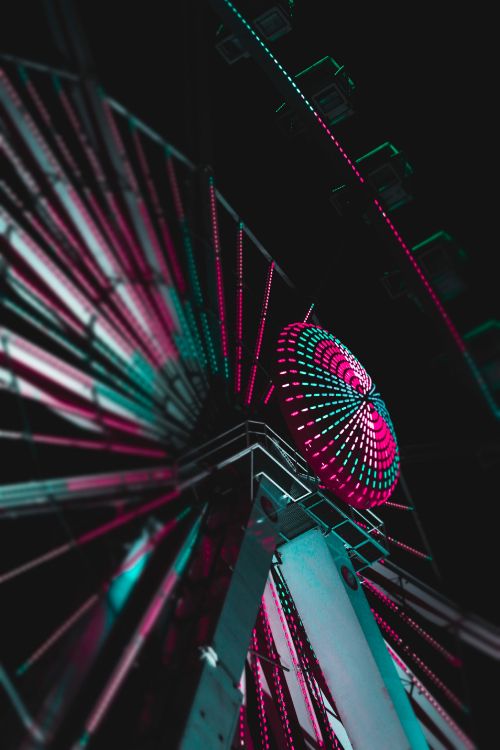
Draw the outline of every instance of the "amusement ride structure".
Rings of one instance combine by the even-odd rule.
[[[72,2],[47,3],[53,33],[69,62],[64,70],[4,54],[0,83],[0,235],[2,247],[0,376],[2,405],[3,484],[0,491],[2,629],[2,743],[8,749],[149,748],[336,748],[342,750],[468,749],[476,747],[469,721],[460,650],[464,643],[498,660],[500,639],[491,626],[463,612],[420,574],[419,565],[434,565],[404,474],[396,431],[381,393],[348,342],[323,326],[320,313],[218,188],[215,169],[193,161],[100,88]],[[408,164],[389,144],[355,161],[338,141],[335,126],[350,115],[352,81],[330,57],[294,78],[270,49],[291,27],[290,6],[264,4],[248,13],[227,0],[213,0],[211,10],[223,26],[215,39],[218,53],[231,64],[240,57],[253,58],[270,78],[283,102],[277,112],[287,128],[310,128],[344,171],[332,198],[335,208],[383,233],[402,261],[401,273],[448,336],[468,377],[496,419],[499,412],[491,385],[452,318],[422,259],[434,241],[410,248],[391,213],[404,199]],[[319,96],[306,93],[326,73]]]

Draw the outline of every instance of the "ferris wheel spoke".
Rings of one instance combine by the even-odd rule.
[[[122,631],[125,624],[122,615],[134,590],[150,572],[149,563],[160,543],[182,523],[187,513],[183,513],[162,525],[156,522],[154,526],[149,521],[130,546],[123,560],[101,584],[98,590],[77,607],[31,654],[16,670],[16,679],[9,682],[11,700],[19,704],[26,685],[32,685],[30,703],[35,695],[38,701],[37,712],[38,725],[44,727],[44,739],[51,742],[64,719],[73,711],[75,699],[85,690],[93,670],[107,659],[109,637],[116,632],[115,625],[119,624]],[[53,678],[46,679],[44,672],[38,669],[53,651],[64,656],[49,672]],[[184,541],[174,560],[174,567],[187,549]],[[53,708],[56,697],[58,701],[58,711],[54,712]],[[123,634],[126,638],[131,629],[130,625]],[[63,693],[57,686],[63,684]]]
[[[193,343],[194,349],[203,362],[208,362],[213,373],[218,373],[218,365],[215,346],[207,314],[206,306],[195,258],[191,232],[185,211],[172,155],[167,152],[166,165],[167,175],[174,203],[178,223],[180,228],[188,273],[189,282],[194,300],[195,308],[201,322],[201,330],[203,345],[196,348],[196,341],[200,338],[197,332]]]
[[[267,405],[276,389],[276,385],[273,381],[268,384],[268,388],[265,392],[263,399],[263,404]],[[307,312],[302,322],[306,323],[313,312],[315,305],[314,301],[309,307]],[[282,358],[278,360],[278,363],[286,361],[286,358]]]
[[[165,449],[158,447],[151,447],[146,445],[130,444],[120,442],[108,436],[103,440],[95,440],[53,435],[30,431],[0,430],[0,438],[8,440],[19,441],[26,441],[64,448],[74,448],[93,451],[106,452],[151,458],[158,459],[162,458],[167,459],[170,455]]]
[[[214,254],[215,271],[216,277],[217,305],[219,324],[220,341],[221,345],[223,366],[223,372],[226,379],[229,379],[229,359],[228,336],[225,298],[220,239],[216,189],[214,179],[210,174],[208,184],[212,237],[212,243]]]
[[[60,325],[54,322],[54,318],[46,309],[35,305],[33,299],[27,297],[23,289],[23,300],[5,298],[3,303],[16,319],[28,324],[34,335],[46,342],[45,348],[48,353],[52,349],[64,351],[68,360],[79,364],[82,371],[93,371],[99,378],[102,383],[115,389],[136,403],[140,407],[151,410],[157,409],[160,403],[159,396],[151,386],[146,393],[143,381],[139,381],[128,373],[119,372],[116,361],[108,361],[107,368],[96,357],[89,356],[88,347],[86,353],[81,341],[76,341],[68,332],[64,335]]]
[[[90,738],[97,730],[127,676],[134,661],[139,655],[144,645],[169,601],[189,562],[194,548],[198,540],[203,515],[203,511],[191,527],[179,551],[149,603],[139,623],[110,676],[85,723],[83,733],[74,746],[74,750],[85,746]]]
[[[114,115],[107,101],[105,104],[107,116],[113,120],[112,131],[116,139],[121,157],[137,206],[127,199],[127,206],[135,218],[134,225],[137,232],[137,222],[141,222],[142,235],[146,234],[149,242],[145,249],[145,258],[141,251],[142,246],[134,240],[131,228],[126,231],[127,241],[138,266],[137,270],[146,283],[138,286],[137,291],[141,298],[147,319],[154,325],[155,337],[168,351],[172,351],[172,338],[178,329],[177,315],[171,297],[171,273],[165,261],[163,249],[160,244],[155,227],[146,202],[141,196],[141,192],[130,160],[114,120]],[[133,129],[132,140],[139,162],[141,172],[155,205],[157,200],[143,148],[132,120],[127,118],[128,125]],[[122,215],[121,226],[126,227],[126,221]],[[121,251],[122,256],[127,263],[127,256]],[[113,206],[119,206],[116,198]]]
[[[44,553],[33,558],[20,565],[0,574],[0,584],[6,583],[42,565],[88,544],[113,532],[127,524],[166,505],[179,497],[179,490],[175,488],[169,492],[151,500],[130,511],[126,512],[111,520],[93,528],[63,544],[53,548]],[[184,511],[189,512],[189,508]]]
[[[268,271],[263,301],[261,311],[255,348],[249,378],[245,399],[246,406],[250,406],[252,400],[256,377],[261,351],[264,332],[267,317],[274,267],[274,261],[271,261]]]
[[[373,615],[383,634],[387,635],[395,645],[397,651],[402,651],[406,657],[411,659],[425,676],[447,699],[452,704],[462,712],[467,712],[468,709],[461,699],[449,688],[444,683],[427,665],[419,656],[419,655],[406,644],[403,639],[376,610],[372,608]]]
[[[151,383],[155,382],[154,374],[157,363],[134,347],[123,338],[122,334],[112,327],[100,311],[92,307],[73,284],[61,274],[52,261],[42,253],[35,243],[18,229],[14,229],[9,234],[10,248],[20,258],[20,268],[29,264],[32,271],[39,277],[39,282],[35,285],[29,282],[25,274],[13,265],[9,267],[9,273],[17,282],[17,289],[27,285],[32,300],[38,301],[37,307],[45,308],[49,311],[55,309],[56,314],[61,317],[66,325],[81,339],[86,340],[91,329],[94,344],[111,359],[125,364],[126,371],[131,370],[145,386],[147,390],[151,390]],[[4,231],[13,226],[4,212],[0,212],[0,231]],[[149,375],[149,383],[145,376]]]
[[[313,709],[316,720],[324,741],[337,750],[343,750],[343,745],[337,735],[342,727],[335,702],[312,647],[288,586],[280,571],[275,569],[272,574],[276,587],[284,617],[288,624],[289,632],[294,644],[297,659],[304,677],[304,682],[310,697],[310,704]],[[335,722],[336,731],[330,719],[331,715]],[[327,710],[326,705],[327,703],[331,708]]]
[[[241,392],[242,382],[243,346],[243,249],[243,223],[240,221],[238,225],[237,238],[236,288],[236,313],[235,336],[235,353],[234,357],[235,383],[235,393],[239,394]]]
[[[274,636],[278,643],[284,641],[284,646],[293,666],[293,673],[287,672],[284,676],[293,699],[301,726],[318,742],[319,746],[323,745],[322,734],[315,713],[300,664],[292,629],[289,623],[274,580],[274,575],[269,580],[265,596],[269,612],[276,613],[277,617],[271,620],[272,627]]]
[[[99,501],[125,502],[127,497],[136,498],[138,494],[166,488],[175,482],[176,473],[173,468],[159,466],[155,468],[146,467],[133,470],[46,480],[3,486],[0,490],[0,514],[19,515],[36,514],[49,511],[58,512],[74,505],[78,501],[82,501],[79,507],[84,509],[86,500],[89,504]]]
[[[79,257],[85,260],[90,251],[92,278],[94,283],[98,281],[102,288],[109,287],[110,278],[120,278],[120,270],[108,249],[104,238],[84,202],[78,195],[32,120],[28,118],[30,129],[23,133],[44,174],[51,167],[64,183],[63,188],[56,179],[54,191],[68,217],[68,221],[72,221],[84,244],[71,233],[67,234],[67,225],[54,210],[50,209],[52,223],[57,225],[58,230],[66,231],[66,238],[79,250]],[[123,319],[128,326],[129,337],[136,338],[136,344],[154,361],[161,362],[161,354],[149,332],[147,318],[129,291],[119,284],[116,293],[123,304],[114,310],[108,304],[103,305],[107,311],[108,317],[123,334]],[[21,102],[10,87],[11,98],[16,106],[11,106],[10,114],[17,113]],[[22,127],[23,121],[18,115],[16,122],[18,129]],[[83,278],[80,274],[80,281],[88,292],[88,282],[82,282]],[[143,337],[137,336],[137,325],[143,331]],[[126,318],[134,314],[134,325],[129,325],[131,318]],[[155,317],[150,315],[150,320],[154,323]],[[161,335],[161,329],[157,327],[156,332]],[[90,300],[96,295],[91,293]],[[20,160],[15,161],[17,167]],[[45,200],[45,206],[50,206]]]
[[[4,329],[1,333],[0,371],[10,375],[13,390],[24,398],[31,399],[45,405],[59,415],[94,433],[104,432],[108,428],[116,432],[154,441],[161,438],[160,425],[164,419],[155,412],[148,410],[107,386],[42,351],[37,347]]]
[[[81,619],[99,602],[99,594],[92,594],[59,625],[17,668],[15,672],[18,677],[23,676],[49,652],[72,628],[76,626]]]
[[[105,597],[117,616],[126,598],[143,570],[151,555],[165,537],[177,528],[178,519],[174,519],[162,524],[157,523],[155,529],[151,531],[151,525],[143,529],[140,534],[132,544],[124,559],[111,575],[101,584],[100,588],[77,607],[34,650],[16,669],[16,675],[21,676],[25,674],[61,640],[96,605]]]
[[[456,668],[460,667],[462,662],[459,657],[452,653],[439,642],[399,605],[378,586],[365,577],[361,581],[363,586],[367,589],[370,595],[383,603],[387,609],[395,613],[404,624],[408,626],[438,653],[450,664]]]
[[[430,708],[430,715],[437,714],[437,716],[433,716],[433,723],[439,728],[445,729],[444,734],[453,742],[458,738],[460,742],[459,747],[463,747],[469,750],[477,750],[477,746],[471,740],[446,710],[445,710],[392,647],[387,643],[387,648],[393,660],[402,673],[409,678],[410,685],[415,687],[417,695],[422,697],[424,703],[427,703]],[[411,701],[413,691],[411,688],[409,694]],[[452,735],[450,738],[448,732],[451,728]],[[444,726],[439,726],[444,721]]]

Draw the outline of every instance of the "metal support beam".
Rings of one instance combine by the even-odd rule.
[[[282,571],[336,703],[342,722],[353,746],[358,750],[386,750],[391,747],[400,750],[427,750],[427,745],[418,722],[412,710],[357,579],[356,575],[342,546],[331,534],[326,538],[317,530],[311,530],[281,547]]]
[[[276,516],[270,506],[280,506],[280,496],[277,490],[264,476],[258,486],[243,540],[211,645],[206,647],[202,653],[205,662],[179,747],[183,750],[198,750],[202,748],[230,748],[235,729],[242,697],[239,685],[252,633],[278,538]]]

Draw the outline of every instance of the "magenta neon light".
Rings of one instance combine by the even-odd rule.
[[[290,750],[294,750],[294,745],[292,732],[286,708],[286,702],[284,697],[283,688],[279,666],[273,666],[273,678],[277,695],[282,727],[283,727],[288,746]],[[268,653],[270,657],[279,658],[274,643],[268,619],[266,606],[264,597],[262,597],[261,604],[261,617],[263,625],[263,629],[267,644]]]
[[[136,179],[131,166],[127,159],[123,157],[125,153],[122,141],[111,110],[108,103],[104,101],[103,106],[110,130],[119,151],[122,156],[122,164],[127,176],[127,179],[136,196],[140,196]],[[139,197],[136,200],[141,219],[155,258],[162,269],[164,265],[160,259],[162,254],[145,202]],[[147,330],[142,326],[146,339],[145,344],[147,343],[153,357],[153,361],[161,364],[163,360],[160,353],[162,349],[158,348],[158,344]],[[136,258],[140,259],[140,263],[143,270],[150,276],[150,271],[149,262],[142,260],[141,253],[137,244],[132,241]],[[155,316],[150,307],[150,320],[154,327]],[[158,338],[163,339],[163,332],[157,328],[156,333]],[[135,328],[131,329],[135,332]]]
[[[326,710],[319,685],[316,676],[313,671],[313,665],[306,650],[311,651],[311,658],[315,661],[314,668],[318,670],[320,674],[326,689],[328,689],[317,659],[307,638],[303,624],[297,611],[289,591],[288,590],[287,595],[288,608],[286,616],[287,622],[291,623],[290,631],[298,657],[301,662],[309,687],[310,694],[314,697],[324,721],[327,735],[334,748],[341,750],[339,742],[327,716]],[[297,615],[298,625],[294,615],[291,610],[292,605]],[[333,700],[330,695],[330,697],[333,706]]]
[[[245,402],[247,406],[251,403],[261,349],[268,308],[272,280],[274,267],[274,261],[272,261],[269,267],[265,290],[260,319],[257,340],[251,369],[249,382]]]
[[[66,619],[30,656],[22,665],[18,670],[18,674],[23,674],[45,654],[67,631],[83,617],[84,614],[90,610],[99,599],[99,595],[95,594],[91,596]]]
[[[411,682],[433,707],[436,711],[462,741],[469,750],[477,750],[476,746],[471,741],[458,725],[443,708],[422,683],[412,672],[391,646],[386,643],[387,648],[391,656],[395,662],[408,677]]]
[[[225,378],[229,377],[229,358],[227,328],[225,308],[225,302],[222,267],[220,243],[217,212],[216,195],[213,178],[209,179],[209,189],[212,231],[212,237],[215,255],[215,261],[219,322],[222,352],[224,363]]]
[[[274,392],[276,387],[274,383],[272,383],[269,388],[265,396],[263,402],[266,406]],[[312,303],[309,308],[303,320],[304,324],[307,322],[314,308],[315,304],[316,303]]]
[[[264,697],[260,672],[261,668],[258,658],[255,653],[251,654],[251,659],[250,659],[256,685],[257,693],[257,699],[259,718],[261,737],[262,747],[266,750],[270,749],[267,721],[265,710]],[[254,652],[258,652],[258,644],[256,630],[254,629],[252,633],[252,645]]]
[[[375,609],[371,608],[371,610],[377,623],[383,632],[388,634],[398,647],[402,648],[404,653],[412,659],[422,671],[441,691],[448,699],[452,703],[461,710],[465,710],[465,706],[459,697],[444,684],[442,680],[429,668],[417,654],[406,645],[403,639],[379,614]]]
[[[79,142],[83,152],[84,152],[91,167],[96,177],[97,183],[101,185],[106,184],[105,175],[90,143],[84,133],[80,122],[74,110],[71,102],[61,86],[60,85],[58,92],[61,103],[71,126],[72,132],[76,133]]]
[[[185,215],[175,170],[172,159],[169,155],[166,160],[166,165],[167,173],[172,193],[176,213],[178,221],[181,223],[185,220]]]
[[[314,303],[312,303],[309,308],[303,321],[305,323],[307,322],[314,308]]]
[[[98,441],[68,438],[38,433],[33,433],[29,437],[25,432],[15,431],[0,431],[0,438],[19,440],[26,440],[31,437],[34,441],[51,445],[57,445],[69,448],[78,448],[92,450],[107,451],[148,457],[153,458],[168,458],[168,454],[165,450],[158,448],[150,448],[133,445],[122,444],[111,441]]]
[[[432,557],[428,554],[396,539],[390,536],[386,535],[385,537],[390,543],[407,552],[415,556],[425,560],[432,560]]]
[[[239,394],[241,390],[242,370],[242,351],[243,329],[243,225],[240,223],[238,230],[237,249],[237,271],[236,294],[236,335],[235,358],[235,392]]]
[[[362,583],[366,588],[389,608],[398,615],[400,619],[428,643],[433,649],[439,653],[454,667],[460,667],[462,663],[461,659],[452,653],[443,646],[388,596],[381,591],[377,586],[367,579],[363,578]]]
[[[391,544],[417,557],[429,561],[433,558],[428,554],[386,534],[375,528],[371,528],[362,522],[358,521],[354,521],[357,525],[366,530],[371,534],[381,537],[386,540]]]
[[[139,136],[134,129],[134,140],[143,172],[146,178],[154,208],[157,216],[166,252],[176,284],[177,289],[182,296],[185,292],[186,288],[184,279],[175,248],[155,186],[150,174],[149,169]],[[172,191],[173,191],[178,217],[182,220],[183,216],[182,203],[171,158],[167,159],[167,169]],[[166,281],[170,281],[170,273],[161,253],[160,252],[158,259],[161,265]]]
[[[339,744],[336,736],[329,722],[319,688],[315,678],[312,672],[312,666],[306,652],[305,643],[307,636],[304,631],[304,629],[299,616],[300,627],[300,631],[294,616],[289,608],[289,612],[286,616],[287,620],[291,622],[293,630],[291,632],[298,657],[302,661],[302,665],[310,691],[322,713],[325,723],[325,727],[329,738],[335,748],[339,748]]]
[[[334,336],[318,326],[297,322],[285,326],[278,339],[275,381],[279,390],[280,404],[284,417],[298,447],[324,486],[345,502],[361,509],[385,503],[395,489],[399,474],[399,453],[394,429],[388,412],[370,377],[352,353]]]
[[[280,621],[283,633],[284,633],[290,657],[294,667],[294,671],[303,697],[305,706],[314,732],[319,746],[323,747],[323,741],[322,736],[304,679],[303,673],[297,658],[296,652],[280,602],[272,580],[269,580],[269,585],[272,596]]]
[[[128,486],[136,484],[148,483],[152,481],[166,480],[172,478],[175,474],[174,470],[170,468],[154,469],[155,470],[134,471],[128,472],[71,478],[67,482],[67,490],[72,491],[90,490],[96,488],[123,487],[124,485]]]
[[[265,397],[264,398],[264,404],[267,405],[274,391],[276,386],[273,384],[272,383]]]
[[[242,704],[239,711],[239,742],[241,748],[245,747],[245,709],[243,704]]]

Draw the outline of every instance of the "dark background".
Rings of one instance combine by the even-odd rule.
[[[197,162],[211,161],[219,188],[307,296],[316,301],[320,321],[350,347],[372,375],[388,405],[399,437],[405,474],[443,579],[441,589],[466,609],[499,624],[496,508],[499,501],[500,451],[478,456],[477,445],[498,442],[498,425],[448,353],[447,342],[433,322],[411,299],[390,300],[379,279],[396,266],[383,242],[361,221],[347,228],[328,201],[329,191],[342,180],[311,136],[291,140],[279,129],[274,111],[281,99],[265,76],[249,58],[229,67],[214,48],[218,20],[204,2],[157,3],[77,2],[104,89]],[[414,204],[393,216],[410,246],[443,228],[467,251],[467,272],[470,288],[464,319],[474,324],[499,316],[497,215],[498,129],[493,17],[454,4],[452,14],[434,14],[432,4],[379,10],[379,5],[300,1],[295,4],[292,33],[271,46],[292,75],[327,54],[343,64],[356,85],[356,115],[338,127],[338,138],[355,158],[388,139],[404,152],[414,169]],[[1,50],[59,65],[62,61],[51,40],[41,2],[9,3],[2,30]],[[497,673],[488,660],[469,654],[468,665],[471,700],[480,747],[492,749],[493,715]]]

